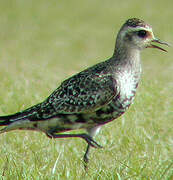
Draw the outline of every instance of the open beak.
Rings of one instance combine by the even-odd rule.
[[[156,45],[152,44],[151,44],[146,47],[148,48],[156,48],[166,52],[168,51]],[[169,44],[160,40],[156,38],[151,41],[152,42],[153,42],[166,45],[169,46],[171,46]]]

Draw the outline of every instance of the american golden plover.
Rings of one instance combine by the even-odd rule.
[[[90,147],[100,148],[101,147],[93,138],[99,130],[101,126],[121,116],[129,107],[133,101],[140,78],[141,74],[141,70],[140,51],[146,48],[157,48],[163,51],[167,51],[160,47],[151,43],[156,43],[168,45],[167,43],[161,41],[154,36],[151,26],[139,19],[135,18],[126,21],[121,28],[117,36],[115,48],[112,58],[88,68],[64,81],[46,100],[23,111],[10,115],[0,117],[0,126],[7,126],[0,130],[0,133],[2,133],[17,129],[28,130],[35,130],[44,132],[49,138],[59,138],[76,137],[83,138],[88,144],[84,157],[85,164],[87,165]],[[64,134],[63,132],[81,128],[85,129],[87,133],[79,134]]]

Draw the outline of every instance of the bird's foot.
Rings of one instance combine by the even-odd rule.
[[[81,134],[81,138],[83,138],[88,144],[89,145],[95,148],[104,148],[102,146],[98,144],[94,139],[93,141],[93,138],[86,134]]]
[[[87,134],[83,133],[85,134],[61,134],[47,133],[46,135],[50,138],[67,138],[72,137],[73,138],[74,137],[83,138],[88,144],[89,145],[95,148],[102,148],[101,144],[100,146],[96,141],[94,141],[92,137]]]

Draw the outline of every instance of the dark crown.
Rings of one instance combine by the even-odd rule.
[[[133,19],[128,19],[125,24],[126,25],[132,27],[142,26],[145,27],[146,25],[146,23],[142,20],[135,18],[131,18]]]

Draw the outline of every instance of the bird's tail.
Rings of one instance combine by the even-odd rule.
[[[16,121],[24,118],[24,116],[22,112],[17,112],[19,113],[12,114],[12,115],[0,116],[0,126],[6,126]]]
[[[12,123],[17,121],[31,118],[40,107],[40,104],[38,104],[36,105],[31,107],[23,111],[15,113],[15,114],[8,115],[4,116],[0,116],[0,126],[6,126],[11,124]]]
[[[36,105],[31,107],[23,111],[15,113],[16,114],[13,114],[5,116],[0,116],[0,126],[7,126],[2,129],[0,129],[0,134],[6,132],[17,129],[21,129],[23,128],[28,129],[26,128],[30,126],[30,120],[32,121],[32,118],[35,117],[35,116],[37,112],[40,107],[40,104],[38,104]],[[27,121],[28,119],[29,121]]]
[[[0,116],[0,126],[6,126],[10,124],[11,124],[10,118],[11,119],[10,117],[11,115],[8,116]]]

